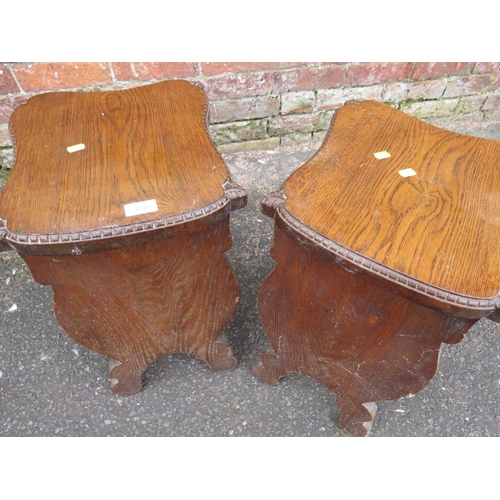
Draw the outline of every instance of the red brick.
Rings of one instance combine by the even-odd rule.
[[[446,80],[439,79],[437,80],[427,80],[415,82],[397,82],[386,85],[383,97],[384,102],[397,102],[409,100],[430,99],[438,99],[442,96],[446,86]]]
[[[313,114],[291,115],[274,117],[269,120],[269,126],[268,128],[270,136],[277,136],[300,132],[316,132],[320,130],[326,130],[329,128],[331,121],[332,114],[331,110],[317,114]]]
[[[205,91],[209,99],[216,100],[234,99],[244,97],[270,94],[272,87],[272,75],[269,73],[249,73],[245,74],[232,74],[217,78],[209,79],[204,84]]]
[[[10,119],[10,117],[14,109],[22,103],[26,102],[26,100],[31,96],[25,95],[20,96],[12,97],[7,97],[0,100],[0,123],[7,123]]]
[[[320,88],[337,88],[343,86],[345,79],[345,66],[332,65],[328,66],[303,68],[294,70],[277,72],[275,75],[275,92],[282,93],[295,90],[312,90]]]
[[[474,113],[476,114],[480,112],[486,100],[486,95],[473,95],[471,96],[465,96],[461,97],[457,106],[454,111],[454,114],[469,114]]]
[[[346,69],[345,65],[334,65],[336,66],[325,67],[321,68],[318,72],[316,79],[316,87],[314,87],[318,89],[327,88],[337,88],[343,86],[345,81]]]
[[[495,93],[497,94],[492,94],[488,96],[483,105],[481,109],[483,111],[488,111],[493,110],[500,109],[500,93]]]
[[[210,135],[216,144],[264,139],[267,138],[267,119],[257,119],[259,120],[247,121],[243,121],[214,125],[210,126]]]
[[[217,148],[222,154],[242,151],[263,150],[272,150],[280,146],[280,140],[279,136],[274,138],[270,138],[258,140],[245,141],[241,142],[236,142],[217,145]]]
[[[277,62],[214,62],[212,63],[202,63],[202,71],[204,75],[209,76],[226,73],[238,73],[254,71],[259,71],[277,68],[281,65]]]
[[[344,66],[348,63],[344,62],[314,62],[308,61],[310,62],[281,62],[280,64],[280,68],[296,68],[315,67],[327,65],[342,65]]]
[[[13,93],[18,93],[20,90],[18,85],[12,75],[9,68],[5,66],[0,66],[0,95],[3,95]]]
[[[281,114],[302,113],[309,113],[314,110],[315,96],[315,91],[299,91],[297,92],[292,92],[284,93],[281,97]]]
[[[314,66],[315,67],[320,65],[320,63],[318,62],[281,62],[280,64],[280,68],[301,68]]]
[[[112,63],[112,67],[116,78],[119,81],[126,81],[135,80],[135,76],[132,69],[130,62],[118,62],[116,63]]]
[[[445,99],[415,102],[404,104],[400,107],[401,111],[420,119],[432,119],[444,117],[452,117],[459,102],[458,98],[453,99]]]
[[[3,98],[5,99],[0,99],[0,123],[8,123],[14,107],[13,99],[11,98]]]
[[[336,109],[343,105],[346,101],[353,100],[376,100],[381,101],[383,96],[384,86],[382,85],[372,85],[365,87],[347,87],[339,89],[332,89],[318,90],[316,104],[318,110]]]
[[[279,112],[279,96],[262,96],[260,97],[248,98],[244,99],[214,102],[210,102],[210,123],[216,123],[240,120],[246,120],[271,116],[276,116]]]
[[[197,63],[183,62],[137,62],[132,64],[133,71],[135,75],[136,79],[145,81],[150,80],[156,80],[168,78],[175,78],[192,77],[198,75]]]
[[[370,85],[380,83],[387,83],[407,80],[410,77],[414,64],[410,62],[389,62],[385,63],[372,63],[350,64],[347,69],[347,86],[357,86]]]
[[[487,73],[498,72],[500,69],[500,63],[498,62],[477,62],[474,67],[473,72],[474,73]]]
[[[461,78],[451,81],[445,90],[444,97],[452,97],[475,94],[483,92],[490,92],[500,89],[500,74],[492,74],[488,75],[480,75]]]
[[[412,75],[412,79],[421,79],[443,77],[445,76],[466,74],[471,72],[475,63],[471,62],[417,62]]]
[[[301,133],[303,132],[296,132],[298,133],[293,133],[281,136],[280,139],[280,145],[285,146],[291,145],[295,146],[299,144],[310,143],[313,139],[313,133],[309,132]],[[322,131],[318,133],[324,133]]]
[[[79,62],[77,63],[46,63],[14,66],[12,69],[22,89],[26,91],[35,91],[76,88],[85,87],[93,85],[108,84],[112,82],[110,73],[108,63],[95,63]]]
[[[1,123],[0,126],[0,147],[11,146],[12,146],[12,139],[10,134],[9,131],[8,125],[5,123]]]

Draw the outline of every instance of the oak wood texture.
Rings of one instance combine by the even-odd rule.
[[[322,256],[288,236],[276,225],[274,242],[271,255],[278,265],[262,285],[258,298],[258,308],[262,323],[273,348],[274,353],[264,353],[252,371],[263,383],[274,384],[282,377],[295,373],[311,377],[319,381],[334,393],[340,413],[339,425],[348,433],[355,436],[366,436],[371,429],[377,401],[397,399],[408,394],[420,391],[432,380],[437,368],[441,342],[457,343],[476,320],[460,318],[433,310],[377,286],[364,276],[354,274],[344,269],[330,258]]]
[[[23,255],[36,281],[53,287],[56,318],[69,336],[80,344],[111,359],[110,372],[113,392],[118,395],[130,395],[142,389],[142,375],[149,363],[168,353],[187,353],[205,361],[213,371],[226,371],[234,368],[237,363],[227,342],[216,339],[230,319],[239,300],[239,289],[235,276],[222,253],[230,249],[229,216],[201,231],[135,246],[76,255],[41,256]]]
[[[206,224],[224,217],[231,210],[244,206],[246,193],[226,184],[230,179],[226,166],[211,141],[206,128],[208,108],[202,88],[182,80],[172,80],[121,91],[48,93],[35,96],[13,111],[10,123],[15,145],[15,163],[0,200],[0,216],[5,222],[4,240],[24,253],[72,252],[74,241],[79,247],[106,248],[115,236],[127,236],[119,240],[119,245],[134,244],[141,233],[172,228],[193,220]],[[126,216],[124,205],[155,199],[159,208],[155,212]],[[85,149],[70,153],[66,148],[83,143]],[[25,193],[20,203],[19,193]]]
[[[314,231],[364,257],[424,283],[470,297],[487,298],[497,297],[500,289],[500,248],[497,244],[500,224],[500,183],[498,172],[500,161],[500,142],[492,140],[462,135],[437,128],[381,103],[365,101],[346,104],[337,112],[329,135],[316,155],[286,181],[283,187],[286,196],[285,207],[290,214]],[[411,167],[417,175],[404,178],[397,172]],[[389,151],[391,158],[375,159],[374,152]]]
[[[208,103],[201,88],[186,81],[173,80],[121,91],[49,93],[33,97],[14,111],[10,124],[15,142],[15,164],[0,198],[0,250],[14,249],[24,258],[36,281],[53,287],[56,316],[68,335],[83,346],[109,357],[113,393],[127,396],[141,390],[143,373],[150,362],[167,353],[179,352],[192,354],[206,361],[214,371],[233,369],[237,363],[227,342],[217,339],[232,315],[239,298],[239,288],[235,277],[223,254],[232,247],[229,226],[230,212],[246,205],[246,191],[233,182],[207,131]],[[131,204],[146,202],[146,209],[130,214],[125,210]]]
[[[436,371],[441,343],[458,343],[477,319],[484,317],[499,321],[498,205],[500,201],[500,182],[495,175],[500,143],[445,131],[421,122],[383,104],[366,101],[345,104],[333,118],[329,133],[316,155],[291,175],[279,190],[262,199],[262,212],[275,219],[275,237],[271,255],[277,265],[261,287],[258,298],[258,308],[262,323],[274,351],[262,355],[252,372],[263,382],[274,384],[282,377],[294,373],[310,376],[321,382],[335,394],[340,413],[340,425],[349,435],[362,436],[369,434],[378,401],[395,399],[419,391],[431,381]],[[416,175],[404,178],[399,171],[412,168]],[[388,152],[383,159],[377,159],[373,153]]]

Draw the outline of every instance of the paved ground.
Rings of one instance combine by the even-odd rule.
[[[218,374],[211,373],[204,363],[188,355],[168,355],[154,362],[146,371],[144,391],[127,398],[115,397],[109,390],[107,359],[78,345],[69,338],[58,324],[53,314],[51,288],[35,284],[23,262],[13,251],[0,254],[0,436],[346,436],[337,426],[338,413],[334,396],[316,381],[296,375],[283,379],[275,386],[264,385],[251,375],[251,367],[268,344],[255,309],[257,292],[263,280],[274,266],[268,255],[272,236],[272,221],[259,212],[259,201],[264,194],[279,187],[287,175],[308,159],[320,144],[308,144],[269,151],[225,153],[224,157],[236,181],[248,189],[249,201],[247,208],[232,214],[233,249],[227,254],[244,291],[238,310],[226,330],[229,341],[240,363],[233,372]],[[371,436],[500,436],[500,346],[498,326],[489,320],[480,320],[459,345],[443,345],[439,371],[430,385],[419,394],[396,401],[379,403]],[[450,124],[448,128],[488,137],[500,139],[500,125]]]

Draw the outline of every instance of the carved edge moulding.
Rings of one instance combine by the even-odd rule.
[[[495,318],[500,312],[500,295],[488,299],[465,296],[424,283],[363,256],[329,239],[306,226],[290,214],[284,206],[286,195],[282,189],[268,194],[263,199],[261,203],[262,212],[275,220],[276,224],[289,236],[306,244],[310,250],[320,253],[324,257],[331,259],[349,272],[360,273],[366,273],[377,280],[377,285],[387,287],[387,281],[398,287],[399,294],[415,300],[425,306],[466,318],[477,319],[488,317]]]
[[[0,251],[16,250],[21,254],[54,255],[79,253],[83,251],[93,251],[109,247],[109,239],[120,237],[119,243],[113,242],[112,248],[133,245],[154,239],[162,239],[182,233],[201,229],[222,219],[231,212],[243,208],[247,202],[247,194],[245,190],[231,180],[227,180],[222,186],[225,192],[224,196],[215,202],[195,210],[164,218],[155,219],[141,223],[79,232],[56,234],[18,234],[7,229],[7,222],[0,217]]]

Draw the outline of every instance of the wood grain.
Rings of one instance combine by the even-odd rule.
[[[227,343],[216,340],[231,317],[239,299],[239,289],[235,276],[222,253],[230,249],[229,216],[203,231],[131,247],[72,255],[23,257],[38,283],[53,286],[56,317],[70,337],[83,346],[112,359],[110,375],[113,380],[113,392],[119,395],[133,394],[142,388],[142,374],[153,360],[168,353],[188,353],[206,361],[214,372],[233,369],[237,363]]]
[[[85,232],[128,225],[166,218],[210,205],[225,196],[222,185],[230,176],[206,130],[207,103],[202,89],[186,81],[172,80],[121,91],[48,93],[33,97],[13,112],[10,124],[15,140],[15,163],[0,200],[0,217],[6,220],[9,232],[24,234],[55,234]],[[159,212],[125,217],[124,205],[151,199],[157,200]],[[84,150],[68,154],[67,147],[81,143],[85,145]]]
[[[326,258],[333,259],[337,264],[351,273],[363,275],[364,278],[381,287],[386,288],[403,297],[415,301],[424,306],[465,318],[476,319],[488,317],[493,320],[500,314],[498,298],[487,299],[471,297],[444,290],[429,284],[421,282],[363,256],[329,239],[306,226],[288,213],[284,206],[285,194],[281,191],[276,191],[266,196],[262,202],[262,211],[275,219],[277,225],[293,240]]]
[[[279,226],[275,224],[275,237],[271,255],[278,264],[263,284],[258,297],[258,309],[263,325],[274,351],[262,355],[258,364],[253,367],[253,372],[263,383],[274,384],[282,377],[295,373],[311,377],[319,381],[335,394],[340,413],[339,425],[348,433],[355,436],[366,436],[370,431],[377,401],[397,399],[408,394],[420,391],[431,381],[436,372],[441,342],[458,343],[476,320],[459,318],[430,309],[373,284],[363,276],[345,270],[331,258],[323,258],[309,248],[286,236]]]
[[[365,101],[346,104],[335,115],[329,135],[316,155],[293,174],[284,184],[286,210],[301,223],[329,239],[365,257],[421,282],[466,296],[481,298],[497,298],[500,287],[500,215],[500,181],[497,172],[500,159],[500,142],[458,134],[434,127],[381,103]],[[398,172],[410,168],[416,172],[415,176],[404,178]],[[389,151],[390,158],[379,160],[373,154],[380,151]]]

